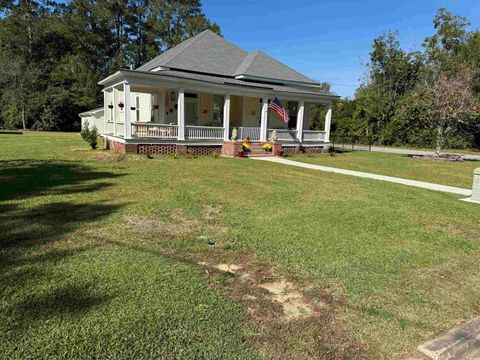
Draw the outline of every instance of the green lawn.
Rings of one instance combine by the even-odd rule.
[[[369,358],[379,358],[409,351],[438,331],[477,314],[480,302],[479,206],[458,201],[453,195],[245,159],[191,158],[124,156],[107,151],[90,151],[77,134],[27,133],[21,136],[0,134],[0,358],[52,358],[107,359],[204,358],[364,358],[365,353],[354,349],[367,349]],[[258,271],[260,281],[270,281],[265,269],[274,269],[275,276],[284,277],[300,288],[308,299],[327,303],[316,319],[287,321],[279,318],[281,310],[242,296],[249,291],[236,276],[221,275],[197,265],[197,261],[234,263],[240,261]],[[466,173],[458,177],[435,177],[442,183],[467,187]],[[449,175],[451,164],[434,163],[437,170]],[[343,158],[321,158],[328,162]]]
[[[291,156],[292,160],[296,160],[309,163],[367,172],[435,183],[467,188],[471,188],[473,179],[473,169],[480,167],[480,161],[451,162],[431,161],[411,158],[405,155],[371,152],[360,151],[354,152],[337,153],[334,157],[327,154],[318,155],[300,154]]]

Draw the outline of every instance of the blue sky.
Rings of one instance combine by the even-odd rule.
[[[373,39],[387,30],[399,30],[402,47],[408,50],[421,48],[424,38],[433,33],[432,21],[438,8],[444,7],[456,14],[467,17],[476,29],[480,28],[480,0],[317,0],[203,0],[204,10],[208,17],[219,24],[225,38],[248,51],[259,49],[314,79],[331,83],[334,91],[340,96],[352,96],[360,80],[364,75],[364,68],[363,64],[367,61]]]

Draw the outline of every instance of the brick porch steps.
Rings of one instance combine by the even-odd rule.
[[[276,154],[268,153],[264,153],[266,152],[260,153],[253,153],[251,152],[247,155],[243,156],[248,158],[257,157],[274,157],[275,155]]]
[[[275,156],[275,155],[272,150],[272,152],[266,152],[263,148],[261,149],[254,149],[245,154],[247,158],[248,157],[268,157]]]

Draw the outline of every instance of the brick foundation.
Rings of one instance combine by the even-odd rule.
[[[137,145],[135,144],[123,144],[123,143],[111,140],[106,140],[105,143],[105,148],[108,149],[121,153],[137,153]]]
[[[226,157],[238,157],[238,153],[242,148],[243,141],[227,141],[220,145],[194,145],[172,144],[126,144],[109,139],[105,141],[105,148],[121,153],[155,154],[164,155],[185,155],[189,154],[197,156],[210,156],[214,154],[220,154]],[[278,151],[283,150],[285,154],[308,153],[306,154],[328,152],[329,146],[320,146],[302,147],[301,145],[289,146],[282,146],[282,144],[277,142],[250,142],[249,147],[250,151],[245,156],[274,156]],[[267,143],[272,144],[272,152],[266,152],[262,146]]]
[[[289,146],[287,147],[283,147],[282,149],[284,152],[284,154],[296,154],[301,152],[300,150],[300,146]]]
[[[303,152],[308,154],[319,153],[326,153],[329,151],[329,147],[327,146],[315,146],[311,147],[307,147],[303,148]]]
[[[295,154],[304,153],[308,154],[321,153],[325,153],[329,151],[329,146],[316,146],[304,147],[300,145],[296,145],[298,146],[285,146],[284,145],[283,150],[285,154]]]
[[[177,148],[175,144],[142,144],[138,145],[138,153],[141,154],[152,154],[169,155],[176,154],[176,153]]]
[[[191,153],[192,155],[199,156],[211,156],[215,154],[220,155],[222,151],[222,146],[220,145],[200,146],[202,145],[195,146],[191,145],[193,146],[187,146],[187,153]]]
[[[170,144],[124,144],[120,142],[112,140],[105,140],[105,148],[121,153],[155,154],[162,155],[171,155],[175,154],[180,155],[184,155],[191,154],[197,156],[210,156],[216,153],[220,154],[222,149],[222,145],[192,145]]]

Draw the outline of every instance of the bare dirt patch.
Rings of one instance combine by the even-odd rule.
[[[131,231],[154,234],[161,234],[170,238],[183,238],[196,236],[200,238],[205,237],[201,234],[221,234],[227,232],[226,228],[213,219],[218,219],[219,210],[214,213],[218,215],[213,215],[210,209],[209,217],[203,216],[199,219],[188,215],[182,211],[177,209],[172,212],[169,219],[163,219],[156,217],[149,217],[137,215],[129,215],[125,217],[125,226]]]
[[[125,217],[125,224],[128,229],[131,230],[143,233],[162,234],[172,238],[175,238],[190,235],[196,231],[199,225],[197,221],[189,221],[186,219],[178,219],[178,218],[171,222],[163,219],[146,217],[137,215],[129,215]]]
[[[214,268],[223,272],[227,272],[234,273],[240,269],[241,269],[241,267],[237,265],[231,264],[220,264],[212,266],[214,267]],[[207,264],[205,263],[205,265],[209,265]]]
[[[237,253],[222,247],[220,243],[210,248],[205,240],[205,246],[194,252],[185,252],[169,247],[162,252],[167,256],[183,260],[187,259],[200,266],[209,280],[211,286],[244,307],[246,316],[246,340],[266,358],[271,359],[368,359],[368,350],[366,345],[358,340],[348,332],[343,322],[339,320],[340,310],[346,308],[340,297],[334,296],[329,292],[316,286],[306,286],[282,275],[282,271],[246,253]],[[166,236],[175,239],[185,238],[206,240],[211,238],[212,234],[228,230],[221,226],[222,207],[217,205],[204,205],[201,209],[202,216],[192,217],[179,210],[174,210],[168,219],[130,215],[124,218],[127,229],[148,234],[154,237]]]
[[[210,221],[214,221],[218,219],[223,212],[223,206],[219,205],[203,205],[203,215],[205,220]]]
[[[97,151],[99,152],[95,152],[96,158],[101,161],[112,162],[119,162],[123,161],[128,157],[124,154],[122,154],[106,151]]]
[[[264,357],[271,359],[368,359],[368,351],[366,345],[358,341],[347,332],[343,324],[338,318],[339,309],[343,305],[337,303],[329,291],[311,287],[304,289],[293,282],[279,275],[277,270],[270,266],[249,260],[248,256],[243,254],[234,258],[233,262],[216,264],[212,257],[208,261],[196,261],[211,278],[212,285],[220,290],[229,297],[245,306],[248,322],[254,326],[248,336],[248,341],[258,349]]]

